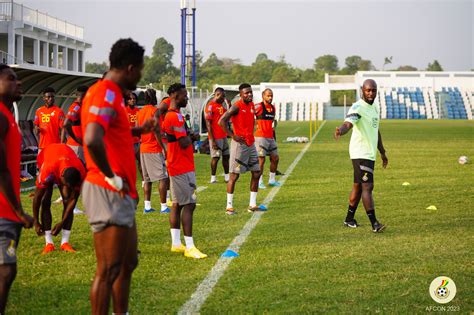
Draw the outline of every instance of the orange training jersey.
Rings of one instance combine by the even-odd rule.
[[[127,114],[123,100],[122,92],[117,84],[109,80],[101,80],[94,84],[88,91],[83,101],[81,117],[82,130],[85,131],[88,123],[97,123],[103,128],[104,132],[103,141],[105,145],[108,161],[114,173],[124,179],[128,184],[130,189],[129,193],[132,198],[137,198],[136,181],[136,168],[133,141]],[[117,191],[104,180],[105,176],[99,169],[92,159],[88,151],[87,146],[84,146],[85,159],[87,167],[87,171],[86,180],[92,183],[113,191]]]
[[[168,140],[167,155],[167,168],[170,176],[175,176],[194,171],[195,170],[194,163],[193,148],[192,144],[185,149],[181,148],[178,141],[180,138],[188,136],[187,135],[185,120],[182,114],[176,110],[169,109],[165,117],[164,124],[163,122],[165,132]]]
[[[13,188],[17,201],[20,201],[20,173],[21,151],[21,137],[19,128],[11,112],[4,104],[0,102],[0,113],[6,117],[8,121],[8,130],[4,139],[3,140],[6,150],[5,156],[7,169],[9,170],[11,177],[11,182],[10,184]],[[10,205],[5,195],[0,192],[0,218],[6,219],[12,221],[21,222],[14,209]]]
[[[39,127],[40,131],[39,148],[44,149],[48,145],[54,143],[60,143],[60,129],[62,128],[64,119],[64,113],[58,106],[54,105],[48,108],[45,106],[40,107],[35,113],[34,124]]]
[[[227,135],[220,125],[218,123],[219,120],[226,111],[226,110],[223,105],[213,101],[209,102],[205,109],[205,119],[211,121],[211,125],[210,126],[212,130],[212,135],[214,139],[222,139],[227,137]]]
[[[72,124],[72,130],[74,134],[77,138],[82,140],[82,132],[80,120],[81,110],[81,105],[77,102],[73,102],[75,103],[72,103],[66,115],[66,117]],[[69,145],[74,146],[80,146],[80,144],[75,141],[71,136],[68,136],[67,142],[65,142]]]
[[[141,136],[140,153],[161,153],[162,149],[156,137],[154,131],[146,134],[142,134]],[[145,105],[138,113],[138,126],[142,125],[148,120],[153,118],[157,110],[157,108],[153,105]]]
[[[70,168],[75,168],[80,172],[82,181],[84,180],[86,173],[83,163],[69,146],[65,144],[52,144],[42,150],[38,156],[38,161],[39,173],[36,180],[36,186],[39,188],[46,188],[55,184],[60,185],[60,178],[65,169]]]
[[[255,105],[255,112],[257,127],[255,132],[255,136],[258,137],[269,138],[273,139],[273,122],[275,118],[275,108],[272,104],[266,105],[262,102]]]
[[[135,106],[133,109],[128,106],[125,107],[127,111],[130,128],[133,128],[137,126],[137,115],[140,110]],[[141,142],[139,137],[133,137],[133,144]]]
[[[254,126],[255,122],[254,111],[254,106],[253,102],[246,103],[241,100],[239,100],[233,105],[238,107],[239,109],[238,113],[231,118],[233,129],[235,134],[243,138],[248,146],[251,146],[255,142],[254,135]]]

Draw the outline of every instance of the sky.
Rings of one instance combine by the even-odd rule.
[[[285,55],[285,60],[297,67],[308,68],[313,66],[316,57],[326,54],[332,54],[338,57],[340,67],[344,66],[345,57],[352,55],[359,55],[372,61],[377,69],[381,69],[385,58],[393,55],[393,64],[387,68],[395,68],[401,65],[411,65],[423,70],[429,62],[437,59],[446,71],[466,71],[474,69],[474,0],[400,0],[396,1],[380,0],[289,1],[211,0],[196,0],[196,46],[206,59],[213,51],[219,57],[238,59],[244,64],[251,64],[259,53],[264,52],[273,60]],[[160,37],[166,38],[175,47],[174,64],[178,66],[180,58],[180,0],[174,0],[24,0],[14,1],[84,27],[86,40],[93,45],[86,52],[86,60],[90,62],[106,62],[111,45],[119,38],[132,37],[146,48],[146,54],[150,55],[155,40]]]

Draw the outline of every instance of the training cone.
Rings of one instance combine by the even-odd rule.
[[[262,204],[257,207],[261,210],[259,211],[267,211],[268,209],[266,205]]]
[[[239,257],[240,255],[234,251],[230,250],[226,250],[221,256],[222,257]]]
[[[431,205],[425,209],[429,210],[437,210],[437,207],[433,205]]]
[[[412,185],[408,182],[404,182],[403,184],[402,182],[402,186],[407,186]]]

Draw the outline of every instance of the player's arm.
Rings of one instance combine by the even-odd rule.
[[[337,141],[340,137],[340,136],[345,135],[353,126],[353,124],[347,121],[345,121],[341,126],[337,127],[336,128],[334,135],[334,137]]]
[[[39,220],[39,216],[40,206],[43,198],[47,190],[47,188],[40,187],[36,187],[35,192],[33,199],[33,222],[37,235],[40,236],[44,234],[44,230]]]
[[[383,164],[383,168],[386,168],[388,164],[388,158],[387,158],[385,149],[383,145],[382,137],[380,131],[378,131],[378,140],[377,147],[380,153],[382,160]]]
[[[151,118],[147,120],[140,126],[138,126],[131,128],[132,136],[137,137],[141,136],[141,134],[144,134],[149,133],[153,131],[157,128],[157,125],[159,128],[159,122],[154,119],[155,118]]]
[[[72,126],[72,121],[68,118],[67,117],[64,121],[63,134],[64,137],[63,140],[64,143],[66,139],[65,134],[69,135],[72,139],[81,145],[83,144],[81,139],[76,137],[76,136],[73,131]]]
[[[95,122],[91,122],[87,124],[84,136],[84,144],[87,148],[90,156],[93,161],[97,166],[101,172],[106,176],[105,180],[113,187],[119,191],[123,193],[127,193],[129,189],[128,184],[124,182],[122,178],[116,175],[111,168],[107,158],[106,152],[105,145],[103,140],[105,131],[101,124]]]
[[[162,139],[160,121],[160,115],[157,109],[154,114],[154,118],[156,126],[155,125],[154,133],[157,140],[163,150],[164,154],[165,158],[167,154],[165,146]]]
[[[52,235],[54,236],[58,235],[61,231],[66,220],[72,213],[74,209],[78,199],[80,190],[78,190],[66,188],[64,189],[67,189],[63,195],[63,203],[64,209],[63,216],[61,220],[58,224],[56,224],[52,230]],[[70,191],[69,190],[72,190],[72,192]]]
[[[5,144],[4,140],[6,136],[10,124],[5,116],[0,114],[0,192],[5,196],[8,203],[14,210],[16,214],[20,219],[26,228],[31,228],[33,223],[33,219],[29,215],[25,213],[19,200],[17,200],[14,189],[13,189],[11,173],[10,172],[7,165],[7,159],[8,149]]]
[[[36,139],[39,145],[40,133],[39,122],[39,118],[37,114],[35,114],[35,117],[33,127],[33,133],[36,138]]]
[[[237,115],[239,111],[239,107],[232,105],[229,110],[224,113],[221,117],[218,123],[223,129],[229,137],[230,137],[237,142],[238,142],[244,145],[245,141],[242,137],[235,135],[229,127],[230,118],[235,115]]]

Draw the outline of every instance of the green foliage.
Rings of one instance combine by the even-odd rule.
[[[362,59],[362,57],[355,55],[346,58],[345,61],[346,66],[342,69],[340,74],[354,74],[358,71],[367,71],[376,70],[371,61]]]
[[[338,64],[338,58],[334,55],[324,55],[319,57],[315,60],[315,64],[314,66],[315,70],[320,71],[326,72],[332,74],[336,73],[339,69]]]
[[[402,65],[404,66],[400,66],[395,70],[398,71],[415,71],[419,70],[415,67],[408,65]]]
[[[98,63],[92,63],[86,62],[85,71],[87,73],[103,74],[104,73],[108,70],[109,67],[107,63],[106,62]]]
[[[351,106],[356,100],[356,91],[354,90],[333,90],[335,91],[331,91],[331,105],[336,106],[343,106],[344,104],[344,95],[346,95],[346,104],[347,106]]]
[[[430,71],[443,71],[443,69],[439,62],[436,60],[434,60],[433,63],[429,63],[427,69],[425,70]]]

